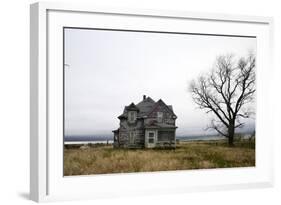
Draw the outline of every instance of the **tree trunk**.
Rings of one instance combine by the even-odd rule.
[[[229,146],[234,146],[234,142],[233,144],[234,140],[235,128],[233,127],[235,127],[234,123],[230,123],[228,130],[228,142]]]

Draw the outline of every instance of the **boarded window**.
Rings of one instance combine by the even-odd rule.
[[[174,131],[158,131],[158,141],[172,141],[176,138],[175,137]]]
[[[137,113],[134,111],[130,111],[128,114],[128,119],[130,123],[134,123],[136,120]]]
[[[134,131],[130,131],[132,132],[129,132],[129,142],[130,144],[134,144],[135,142],[135,137],[136,133]]]
[[[150,143],[154,143],[154,132],[149,132],[148,141]]]
[[[163,122],[163,112],[157,112],[157,121],[159,122]]]

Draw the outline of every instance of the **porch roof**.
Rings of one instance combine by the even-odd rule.
[[[154,124],[144,126],[144,128],[148,129],[151,128],[165,129],[166,128],[175,129],[178,127],[174,125],[165,124],[167,123],[152,123]]]

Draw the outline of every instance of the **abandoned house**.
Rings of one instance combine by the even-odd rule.
[[[176,142],[176,128],[175,122],[177,118],[175,114],[171,105],[166,105],[161,99],[156,102],[151,98],[144,95],[142,101],[137,104],[132,103],[124,108],[123,112],[118,118],[120,121],[120,127],[116,130],[113,131],[114,135],[114,147],[127,148],[143,148],[166,147],[175,148]]]

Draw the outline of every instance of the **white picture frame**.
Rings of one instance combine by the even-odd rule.
[[[270,127],[272,116],[272,109],[265,109],[271,107],[270,81],[273,71],[272,61],[273,39],[273,19],[269,17],[246,16],[176,11],[141,10],[125,9],[97,8],[92,5],[60,3],[40,3],[31,4],[30,21],[30,75],[31,79],[30,86],[30,117],[31,121],[30,134],[30,198],[36,202],[45,201],[83,199],[150,194],[176,193],[185,192],[245,188],[273,186],[273,131]],[[63,67],[62,60],[62,30],[63,26],[86,27],[121,28],[126,29],[175,31],[227,35],[248,35],[257,36],[258,43],[257,54],[258,63],[257,76],[258,104],[257,125],[256,168],[236,168],[228,169],[176,171],[148,173],[118,174],[91,176],[63,177],[62,164],[62,152],[63,138],[55,138],[62,129],[62,71],[59,66]],[[188,29],[182,25],[189,25]]]

